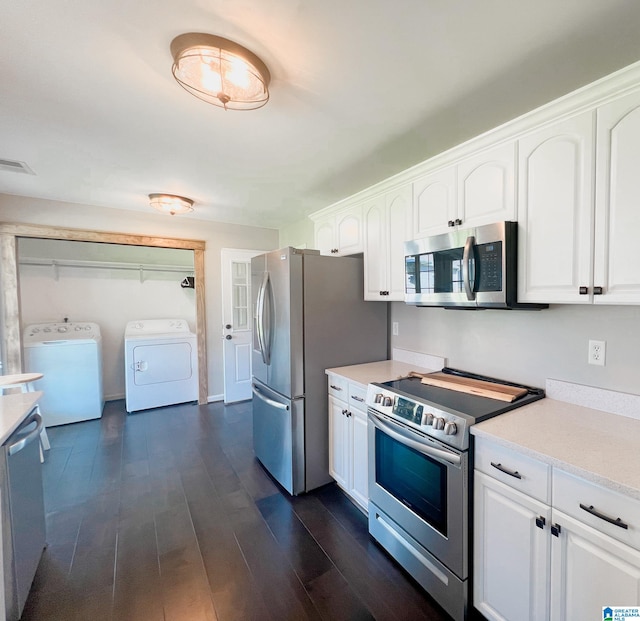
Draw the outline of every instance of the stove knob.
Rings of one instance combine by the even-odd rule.
[[[438,417],[434,417],[432,425],[433,425],[434,429],[439,430],[443,430],[445,425],[445,421],[444,418]]]
[[[393,402],[392,398],[388,396],[385,396],[383,400],[382,404],[384,407],[388,407],[392,406]]]
[[[431,413],[425,413],[423,416],[422,421],[422,425],[429,426],[433,424],[434,418],[433,414]]]
[[[383,396],[383,394],[381,393],[376,393],[374,399],[374,403],[378,404],[382,402]]]
[[[457,431],[457,426],[455,422],[447,422],[444,427],[445,436],[446,435],[456,435]]]

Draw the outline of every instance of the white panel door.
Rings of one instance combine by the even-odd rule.
[[[592,297],[593,170],[594,166],[594,113],[590,111],[534,132],[519,140],[519,189],[518,212],[519,231],[518,246],[519,251],[518,262],[519,300],[525,302],[562,303],[589,303]],[[581,295],[581,287],[587,290]]]
[[[613,304],[640,304],[640,274],[636,258],[640,225],[640,93],[637,92],[597,109],[597,149],[595,261],[594,286],[603,287],[603,293],[594,297],[594,303]]]
[[[386,219],[385,197],[381,195],[364,205],[364,224],[366,233],[364,259],[364,300],[380,300],[387,301],[388,299],[384,292],[388,290],[387,240],[388,234]]]
[[[251,387],[252,367],[251,363],[252,347],[252,332],[253,328],[251,302],[251,258],[263,252],[254,251],[223,249],[221,253],[222,273],[223,335],[224,381],[224,402],[229,403],[251,399]]]
[[[426,175],[413,183],[414,224],[411,238],[419,238],[448,232],[448,222],[455,220],[457,207],[456,202],[456,169],[453,165],[443,169]]]
[[[555,526],[560,528],[557,537],[552,536],[551,602],[551,621],[582,621],[602,618],[602,608],[606,606],[640,606],[640,552],[554,509],[552,518]]]
[[[474,477],[475,487],[474,512],[474,605],[489,621],[545,621],[548,617],[548,583],[550,550],[549,529],[550,507],[476,470]]]
[[[458,182],[458,204],[457,217],[460,222],[455,222],[464,228],[515,219],[515,143],[507,143],[483,152],[464,160],[458,164],[457,178]]]
[[[386,195],[387,225],[387,259],[386,263],[388,272],[386,289],[390,293],[385,297],[389,301],[404,301],[405,289],[405,267],[404,242],[412,239],[411,223],[412,219],[412,184],[408,184]]]

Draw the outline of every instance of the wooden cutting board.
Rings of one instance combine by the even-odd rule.
[[[421,383],[475,395],[504,401],[511,402],[527,393],[527,389],[509,386],[507,385],[461,377],[440,372],[425,374],[421,374],[413,371],[410,376],[416,376],[421,378]]]

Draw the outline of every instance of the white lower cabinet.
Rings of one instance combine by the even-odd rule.
[[[553,531],[559,531],[556,536],[552,536],[551,600],[550,621],[583,621],[589,619],[601,619],[603,606],[640,606],[640,552],[581,522],[560,511],[553,509]]]
[[[476,461],[474,503],[474,550],[473,573],[474,606],[490,621],[582,621],[602,618],[602,608],[606,606],[640,606],[640,501],[622,495],[522,455],[516,451],[476,438]]]
[[[474,555],[475,559],[474,606],[489,619],[521,621],[535,621],[547,618],[547,612],[549,594],[548,579],[550,564],[550,546],[548,530],[543,527],[549,523],[551,514],[550,507],[478,471],[475,476]]]
[[[368,465],[366,397],[366,389],[356,383],[350,382],[339,376],[329,375],[329,472],[341,489],[366,513],[368,509]]]

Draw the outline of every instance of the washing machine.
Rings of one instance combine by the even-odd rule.
[[[100,328],[96,323],[84,322],[71,322],[51,323],[28,324],[23,333],[24,363],[25,372],[43,373],[44,377],[34,383],[34,389],[45,393],[39,403],[42,417],[46,427],[100,418],[104,407],[102,368],[102,349]]]
[[[126,410],[130,412],[198,400],[198,364],[196,335],[192,332],[184,319],[153,319],[132,321],[127,324],[125,332],[125,388]]]

